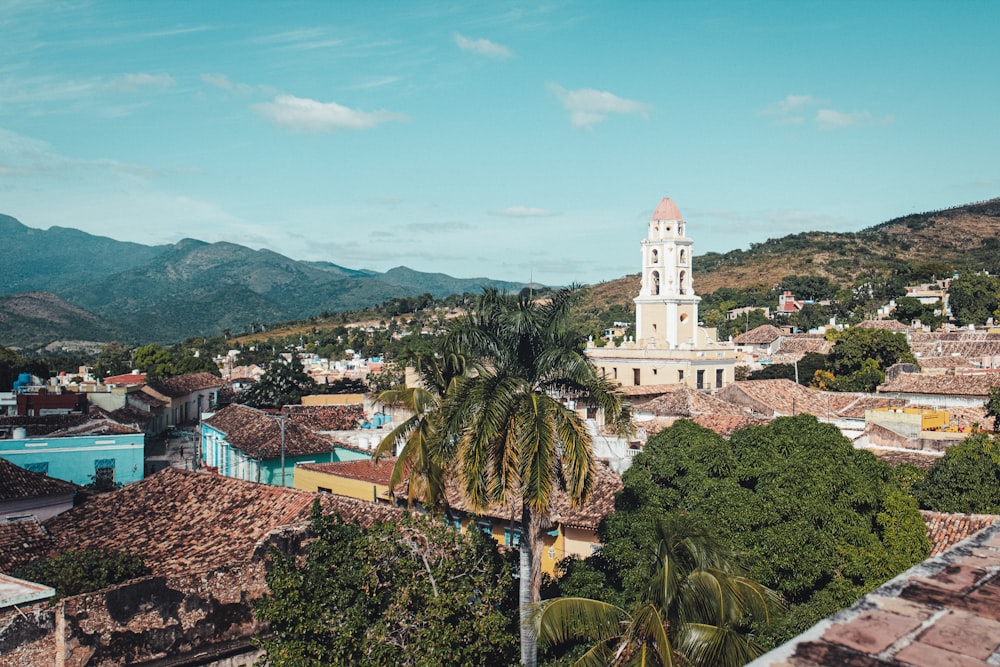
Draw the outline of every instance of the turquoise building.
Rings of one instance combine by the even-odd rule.
[[[26,469],[80,485],[86,485],[98,480],[124,484],[135,482],[144,478],[144,433],[139,433],[118,434],[19,438],[0,440],[0,457]]]
[[[222,409],[202,421],[201,434],[201,460],[203,465],[227,477],[282,486],[282,449],[284,449],[284,486],[293,487],[294,466],[304,463],[320,463],[362,459],[369,458],[369,454],[337,445],[332,441],[298,424],[294,418],[266,412],[242,405],[234,404]]]

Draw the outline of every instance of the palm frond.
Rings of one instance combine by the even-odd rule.
[[[585,640],[592,642],[604,642],[621,636],[628,624],[629,616],[622,608],[604,602],[585,598],[567,597],[548,600],[533,605],[529,613],[529,619],[536,630],[539,641],[545,646],[556,645],[571,641]]]

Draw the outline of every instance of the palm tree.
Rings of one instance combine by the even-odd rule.
[[[541,559],[545,531],[550,528],[549,509],[557,485],[563,484],[573,503],[585,502],[593,480],[594,464],[590,435],[579,416],[553,395],[562,392],[577,392],[588,395],[604,412],[606,422],[627,429],[630,423],[627,407],[614,387],[597,374],[582,352],[580,339],[567,326],[570,290],[562,290],[548,301],[533,301],[526,295],[516,296],[486,289],[473,313],[450,330],[445,339],[445,349],[480,361],[480,370],[464,379],[457,391],[449,392],[442,406],[441,428],[458,436],[447,443],[448,457],[453,457],[464,495],[474,509],[481,510],[491,506],[511,506],[521,514],[520,569],[521,663],[533,667],[537,659],[535,636],[529,617],[531,604],[538,601],[541,582]]]
[[[558,598],[535,605],[532,617],[541,642],[554,645],[577,639],[595,643],[575,664],[581,666],[609,665],[724,667],[743,665],[764,652],[746,632],[753,622],[770,622],[771,612],[782,607],[778,593],[738,574],[729,556],[708,533],[683,519],[669,521],[659,521],[654,525],[655,541],[649,560],[650,574],[647,588],[631,612],[609,603],[583,598]]]
[[[394,490],[406,477],[409,506],[419,499],[428,508],[446,507],[445,480],[448,465],[447,448],[444,443],[447,436],[440,423],[442,401],[451,393],[455,393],[467,371],[465,357],[454,354],[445,356],[416,357],[415,364],[421,376],[421,383],[416,386],[380,392],[377,401],[384,405],[401,405],[413,414],[383,438],[372,455],[375,462],[385,456],[391,456],[397,444],[403,446],[391,473],[389,487]]]

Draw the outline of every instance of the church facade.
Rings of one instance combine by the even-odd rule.
[[[701,298],[694,293],[692,276],[693,242],[686,234],[686,224],[673,200],[665,197],[656,208],[649,222],[647,236],[641,243],[642,269],[640,294],[634,299],[636,312],[635,334],[616,346],[613,342],[600,348],[592,341],[588,343],[587,356],[602,375],[624,386],[637,386],[682,384],[697,389],[714,391],[734,382],[737,353],[732,344],[717,342],[715,330],[698,326],[698,307]]]

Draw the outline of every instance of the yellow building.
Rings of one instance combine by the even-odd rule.
[[[636,335],[615,346],[598,347],[590,340],[586,354],[602,375],[625,386],[681,384],[697,389],[716,390],[734,381],[737,352],[731,344],[717,342],[715,329],[701,328],[698,323],[698,305],[700,298],[694,293],[692,275],[693,240],[686,235],[686,224],[673,201],[665,197],[656,208],[648,225],[647,237],[641,242],[642,278],[640,293],[634,300],[636,307]]]
[[[622,487],[620,475],[600,464],[595,475],[594,486],[587,503],[573,508],[565,492],[557,491],[551,507],[552,528],[545,535],[541,569],[550,575],[555,574],[556,564],[567,556],[588,557],[599,547],[597,529],[600,522],[614,508],[614,496]],[[370,460],[307,464],[296,466],[294,473],[294,488],[317,492],[326,492],[376,503],[396,503],[397,497],[392,494],[388,484],[395,459],[390,458],[374,463]],[[492,507],[482,512],[475,512],[466,504],[456,483],[449,483],[447,493],[450,506],[458,528],[462,530],[480,530],[490,535],[501,545],[516,547],[520,540],[520,504],[507,507]],[[405,501],[405,491],[398,500]]]

